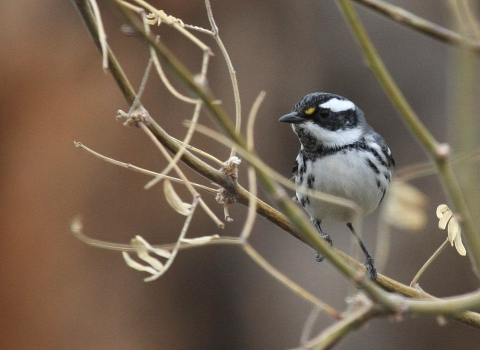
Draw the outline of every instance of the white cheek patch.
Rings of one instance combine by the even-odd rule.
[[[339,147],[353,143],[359,141],[362,136],[363,132],[361,128],[357,127],[358,128],[340,130],[336,131],[331,131],[323,128],[311,122],[306,124],[308,129],[314,137],[318,139],[323,145],[331,147]]]
[[[320,105],[319,107],[326,108],[330,109],[333,112],[340,112],[349,110],[353,110],[355,109],[355,105],[350,101],[346,100],[340,100],[336,98],[334,98]]]

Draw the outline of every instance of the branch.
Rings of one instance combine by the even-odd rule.
[[[426,20],[407,11],[400,7],[395,6],[381,0],[353,0],[358,3],[375,11],[385,16],[398,23],[424,34],[451,45],[465,48],[473,51],[477,54],[480,54],[480,44],[478,41],[472,40],[453,31]]]
[[[132,105],[135,99],[136,95],[135,91],[123,71],[120,65],[109,47],[107,48],[108,58],[108,67],[129,105]],[[103,49],[98,36],[98,30],[94,16],[89,6],[88,1],[80,0],[71,0],[79,13],[92,39],[102,54]],[[114,71],[117,74],[113,74]]]
[[[372,305],[364,305],[351,313],[344,318],[324,330],[321,334],[307,343],[315,345],[316,350],[330,349],[349,333],[365,324],[371,319],[381,314],[380,310]]]

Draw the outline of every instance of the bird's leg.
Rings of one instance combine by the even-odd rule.
[[[320,234],[322,238],[326,240],[331,246],[333,243],[329,235],[323,232],[320,225],[321,223],[321,221],[319,220],[313,220],[313,223],[315,227],[316,227]]]
[[[331,247],[333,243],[329,235],[323,233],[320,225],[322,221],[314,219],[313,222],[314,226],[316,227],[320,234],[322,238],[330,244]],[[324,257],[318,252],[317,251],[315,259],[319,262],[320,262],[324,260]]]
[[[347,225],[350,230],[354,235],[356,237],[361,248],[366,257],[366,260],[364,264],[366,268],[371,280],[375,281],[377,277],[377,273],[373,258],[367,250],[361,239],[355,231],[352,224],[351,223],[347,223]]]

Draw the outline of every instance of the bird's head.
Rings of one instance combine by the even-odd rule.
[[[352,102],[341,96],[328,93],[312,93],[305,96],[298,102],[294,106],[292,112],[281,117],[278,121],[282,122],[291,123],[302,144],[306,141],[310,143],[314,140],[328,147],[340,147],[358,141],[369,127],[365,120],[363,112]]]

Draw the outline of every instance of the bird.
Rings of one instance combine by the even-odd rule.
[[[281,117],[278,121],[291,124],[300,142],[300,149],[293,170],[296,187],[296,198],[310,216],[312,222],[322,237],[332,246],[332,241],[329,235],[323,232],[320,226],[323,220],[331,220],[345,223],[356,238],[366,258],[364,265],[371,280],[376,280],[377,274],[374,259],[368,251],[352,225],[356,213],[352,208],[328,202],[309,196],[305,189],[323,192],[353,201],[362,209],[362,215],[366,216],[375,210],[384,198],[390,183],[395,162],[391,152],[384,138],[367,123],[363,111],[347,98],[334,94],[322,92],[314,92],[306,95],[295,104],[291,112]],[[316,256],[317,261],[322,261],[323,257],[318,252]]]

